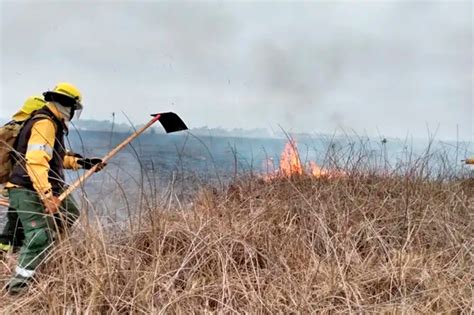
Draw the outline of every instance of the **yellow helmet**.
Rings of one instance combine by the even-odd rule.
[[[13,115],[12,119],[19,122],[19,121],[23,121],[29,118],[33,112],[40,109],[44,106],[46,105],[46,101],[44,100],[43,96],[39,95],[34,95],[36,96],[31,96],[27,98],[23,105],[18,112]]]
[[[82,95],[78,88],[73,85],[65,82],[61,82],[56,85],[53,90],[44,93],[45,99],[47,101],[57,101],[63,105],[68,107],[72,107],[76,110],[80,110],[83,108],[82,103]]]

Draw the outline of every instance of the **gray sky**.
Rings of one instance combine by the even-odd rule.
[[[75,84],[83,91],[85,108],[82,118],[107,119],[114,112],[125,111],[135,123],[145,122],[151,112],[170,110],[178,112],[192,128],[202,126],[233,128],[278,128],[278,123],[288,130],[311,132],[333,132],[336,127],[363,133],[403,137],[407,135],[426,136],[428,128],[432,133],[439,127],[438,138],[455,138],[458,125],[460,138],[473,141],[473,4],[469,1],[434,1],[306,2],[181,2],[123,1],[119,2],[39,1],[33,2],[1,0],[1,98],[0,117],[8,117],[18,108],[27,96],[52,88],[57,81],[67,81]]]

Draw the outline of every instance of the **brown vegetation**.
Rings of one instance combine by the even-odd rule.
[[[329,180],[299,176],[266,182],[257,179],[241,180],[224,191],[203,188],[190,206],[174,210],[145,209],[124,227],[107,228],[83,218],[70,238],[61,242],[51,253],[34,286],[23,296],[14,299],[3,294],[0,312],[103,313],[203,313],[207,312],[228,313],[380,313],[384,312],[431,313],[469,313],[472,309],[472,221],[474,189],[472,185],[457,182],[443,183],[404,177],[354,176]]]

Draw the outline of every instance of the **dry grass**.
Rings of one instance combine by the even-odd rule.
[[[126,226],[106,229],[83,218],[70,238],[61,242],[51,254],[43,268],[36,285],[20,298],[13,299],[4,294],[0,308],[2,312],[43,313],[207,313],[393,313],[470,313],[472,309],[472,248],[473,232],[472,223],[474,185],[460,182],[443,183],[404,177],[355,176],[326,181],[303,177],[277,180],[270,183],[251,179],[238,181],[224,191],[203,188],[191,206],[173,210],[145,209]]]

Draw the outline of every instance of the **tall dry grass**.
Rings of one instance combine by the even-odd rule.
[[[12,298],[3,293],[0,311],[6,313],[240,313],[467,313],[473,310],[472,244],[473,238],[472,216],[473,212],[474,184],[468,181],[431,181],[414,176],[369,176],[353,174],[345,178],[319,180],[303,176],[266,182],[255,178],[240,179],[224,189],[203,188],[190,205],[168,209],[166,205],[143,209],[128,222],[109,228],[84,216],[70,237],[59,242],[42,268],[35,285],[24,295]],[[14,267],[12,261],[2,267],[8,273],[7,267]]]

